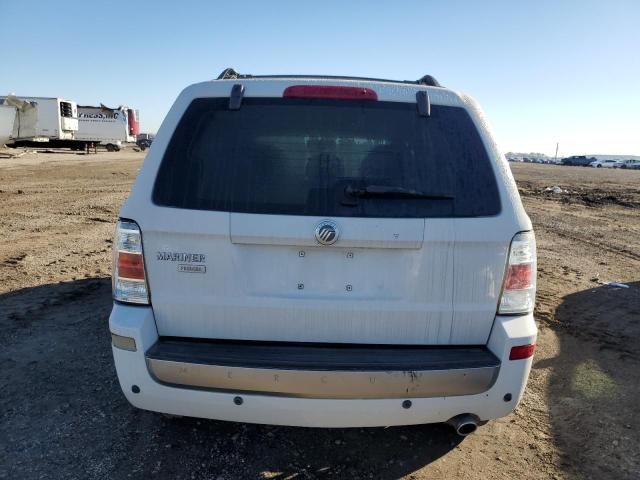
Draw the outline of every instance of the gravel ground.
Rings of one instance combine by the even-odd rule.
[[[0,386],[0,478],[213,478],[417,478],[591,478],[640,479],[640,417],[638,372],[640,353],[640,172],[524,164],[512,165],[527,210],[535,224],[539,251],[539,280],[537,314],[540,324],[539,346],[525,398],[513,415],[490,423],[463,441],[442,425],[365,429],[326,430],[262,426],[185,418],[170,418],[132,408],[120,392],[111,358],[107,319],[111,306],[109,277],[113,223],[143,158],[143,153],[125,152],[91,155],[32,153],[13,159],[0,159]],[[544,189],[558,184],[567,193],[553,194]],[[606,281],[625,282],[629,288],[605,286]]]

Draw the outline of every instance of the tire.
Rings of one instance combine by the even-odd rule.
[[[106,149],[108,152],[112,152],[117,151],[116,148],[116,146],[112,144],[108,144],[106,145]]]
[[[595,167],[599,168],[602,168],[602,165],[599,164]]]

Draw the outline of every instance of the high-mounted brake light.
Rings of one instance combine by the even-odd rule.
[[[294,85],[286,88],[283,93],[283,97],[288,98],[316,98],[327,99],[350,100],[357,100],[378,101],[377,92],[369,88],[361,87],[339,86],[315,85]]]
[[[511,243],[503,288],[498,310],[498,314],[520,314],[532,312],[534,307],[536,287],[536,246],[533,232],[522,232],[515,235]]]
[[[148,286],[145,275],[143,249],[140,229],[135,222],[127,220],[119,220],[116,229],[114,247],[114,260],[112,282],[113,298],[122,302],[140,304],[149,304]]]

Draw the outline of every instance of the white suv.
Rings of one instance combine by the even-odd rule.
[[[521,399],[530,370],[537,332],[533,316],[536,276],[535,242],[530,220],[523,209],[510,168],[492,138],[478,106],[469,97],[442,87],[429,75],[416,82],[344,77],[239,75],[228,68],[218,80],[191,85],[180,94],[157,135],[120,215],[114,250],[113,290],[114,304],[110,320],[114,358],[120,384],[128,400],[139,408],[179,415],[268,424],[327,427],[384,426],[449,421],[462,436],[488,420],[509,414]]]

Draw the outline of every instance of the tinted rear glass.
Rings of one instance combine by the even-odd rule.
[[[207,98],[193,101],[181,119],[165,154],[154,186],[153,199],[157,205],[179,208],[251,213],[343,217],[460,217],[496,215],[500,210],[499,194],[489,159],[471,118],[463,108],[432,105],[430,117],[419,117],[415,104],[402,103],[280,98],[245,98],[239,110],[228,110],[228,98]],[[454,198],[424,198],[354,197],[344,192],[368,186],[402,188],[429,194],[450,196]]]

